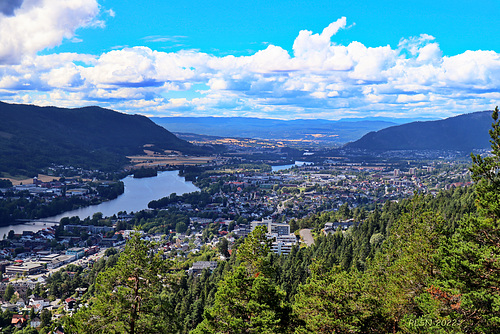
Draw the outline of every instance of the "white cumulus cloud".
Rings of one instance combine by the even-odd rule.
[[[12,64],[19,63],[25,55],[33,55],[42,50],[59,45],[65,38],[68,39],[73,36],[77,28],[95,23],[94,19],[99,11],[98,5],[96,0],[24,0],[21,5],[12,12],[12,15],[0,15],[0,64]]]
[[[8,101],[73,106],[96,104],[132,113],[175,115],[231,115],[284,118],[338,118],[348,116],[403,116],[407,113],[438,117],[490,108],[500,93],[500,55],[494,51],[468,51],[454,56],[444,56],[435,38],[426,34],[401,39],[396,49],[388,45],[369,47],[358,40],[344,45],[335,42],[335,35],[348,24],[346,18],[341,18],[329,25],[320,33],[303,30],[298,33],[291,53],[277,45],[270,45],[250,56],[228,56],[220,57],[193,50],[163,52],[144,47],[122,48],[96,55],[67,53],[36,56],[36,51],[70,36],[78,26],[87,25],[95,18],[96,7],[91,6],[94,1],[86,0],[53,1],[61,6],[59,12],[74,13],[61,3],[74,3],[73,10],[80,14],[80,23],[66,29],[50,42],[18,52],[1,49],[0,54],[8,54],[5,59],[18,60],[17,64],[0,63],[0,99]],[[12,16],[1,16],[0,30],[4,21],[27,15],[40,6],[52,8],[48,1],[25,0]],[[24,7],[31,3],[33,8]]]

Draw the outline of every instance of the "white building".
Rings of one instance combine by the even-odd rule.
[[[262,219],[262,221],[252,221],[251,224],[251,231],[252,231],[258,226],[265,226],[267,227],[267,231],[269,234],[288,235],[290,234],[290,228],[289,224],[285,223],[273,223],[271,219]]]
[[[279,235],[275,233],[271,234],[267,234],[267,238],[273,239],[273,243],[272,244],[271,249],[274,253],[281,254],[290,254],[292,247],[298,243],[297,240],[296,236],[293,234],[283,235]]]

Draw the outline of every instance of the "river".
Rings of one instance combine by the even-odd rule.
[[[272,166],[272,172],[289,169],[295,166],[311,165],[314,163],[310,162],[300,161],[295,161],[295,163],[293,164],[284,165]]]
[[[98,205],[90,206],[71,211],[65,212],[56,216],[40,219],[34,222],[0,227],[0,239],[5,234],[7,235],[10,230],[14,230],[15,233],[21,233],[24,231],[36,231],[56,224],[48,222],[59,222],[61,218],[66,217],[78,216],[81,219],[92,216],[95,212],[101,212],[105,216],[112,216],[120,211],[135,212],[145,209],[150,201],[159,199],[174,193],[179,195],[200,190],[189,181],[178,175],[179,171],[166,171],[164,172],[159,172],[157,177],[143,178],[134,179],[131,175],[121,180],[124,182],[124,193],[113,200],[102,203]]]

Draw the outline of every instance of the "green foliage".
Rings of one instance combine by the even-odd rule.
[[[273,284],[271,280],[263,275],[251,276],[245,267],[239,265],[231,274],[227,275],[216,293],[214,306],[205,312],[203,321],[192,333],[286,333],[291,332],[288,321],[289,307],[285,302],[285,293]]]
[[[6,302],[10,301],[15,292],[14,288],[12,284],[8,284],[5,290],[3,297]]]
[[[40,318],[41,322],[41,327],[45,327],[49,325],[51,322],[51,314],[49,310],[45,309],[44,308],[41,312]]]
[[[157,176],[157,170],[152,168],[146,168],[142,167],[139,169],[135,169],[133,175],[134,178],[144,178]]]
[[[410,202],[406,202],[398,219],[391,224],[387,238],[382,241],[383,235],[379,232],[365,235],[363,242],[358,244],[348,243],[348,247],[341,244],[358,238],[363,235],[363,226],[369,226],[369,222],[364,223],[347,238],[338,232],[333,235],[329,244],[344,249],[336,259],[326,256],[321,263],[311,266],[312,275],[305,284],[298,288],[299,292],[295,297],[294,310],[298,317],[304,321],[303,325],[298,327],[297,332],[390,332],[405,331],[405,324],[412,324],[407,319],[427,319],[432,314],[432,320],[442,320],[444,315],[435,311],[439,303],[432,299],[429,290],[435,280],[437,258],[439,258],[439,247],[443,239],[450,234],[447,223],[436,214],[425,210],[424,198],[418,196]],[[362,250],[375,244],[381,247],[373,256],[366,257],[366,265],[362,266],[363,272],[358,271],[357,261],[351,259],[355,252],[367,253]],[[439,326],[429,329],[429,333],[438,332],[444,328]]]
[[[499,219],[500,179],[498,175],[500,164],[500,127],[497,108],[493,114],[493,128],[490,132],[492,147],[492,157],[473,156],[472,178],[476,182],[475,195],[469,190],[457,190],[439,193],[435,198],[416,196],[410,201],[386,204],[381,212],[373,211],[357,229],[348,230],[343,236],[337,233],[329,238],[334,245],[333,254],[344,248],[340,256],[323,255],[325,268],[340,261],[341,266],[322,274],[315,266],[311,267],[312,276],[300,287],[294,303],[295,314],[305,322],[297,328],[297,332],[361,332],[440,333],[459,332],[497,333],[500,328],[500,237]],[[362,272],[356,271],[356,260],[348,258],[359,252],[365,255],[366,263]],[[372,247],[379,244],[379,248],[375,253],[363,251]],[[341,245],[349,239],[363,242]],[[317,252],[325,246],[320,237]],[[476,198],[477,214],[472,205]],[[378,225],[379,231],[371,228]]]
[[[72,330],[79,333],[119,333],[126,332],[131,334],[138,333],[168,333],[174,330],[175,326],[171,321],[171,311],[165,295],[173,282],[171,275],[167,273],[168,263],[161,258],[161,254],[155,252],[155,248],[153,244],[143,241],[137,233],[129,240],[116,265],[99,274],[96,281],[94,297],[90,299],[90,306],[79,311],[68,323]]]
[[[474,164],[471,168],[472,178],[476,184],[476,203],[478,210],[478,214],[465,217],[453,237],[442,247],[443,259],[442,264],[443,270],[439,290],[446,294],[447,298],[441,298],[442,302],[459,314],[458,318],[464,331],[471,331],[493,333],[500,331],[500,219],[500,178],[498,174],[500,170],[500,124],[497,107],[492,115],[493,123],[490,131],[492,155],[484,158],[479,155],[471,155]],[[449,298],[456,299],[453,304],[449,303]]]
[[[176,223],[175,229],[177,233],[182,233],[186,232],[188,227],[186,223],[182,221]]]
[[[0,179],[0,188],[9,188],[13,186],[11,181],[6,179]]]
[[[270,276],[270,267],[269,260],[267,256],[270,251],[272,241],[266,237],[267,230],[266,226],[257,226],[245,239],[243,244],[237,249],[237,260],[244,265],[251,274],[263,273]]]
[[[126,155],[142,154],[144,144],[153,144],[153,149],[161,150],[168,149],[179,150],[190,154],[205,153],[209,148],[200,148],[178,138],[168,131],[157,125],[147,118],[139,115],[129,115],[97,107],[89,107],[74,109],[70,109],[1,103],[0,108],[1,123],[0,130],[3,134],[0,138],[0,171],[15,175],[19,174],[33,176],[42,168],[48,167],[53,163],[83,167],[87,169],[95,169],[115,171],[128,162]]]
[[[109,247],[111,248],[107,248],[104,254],[104,255],[108,257],[112,255],[118,254],[119,251],[115,248],[113,247]]]
[[[116,198],[120,195],[124,193],[124,183],[121,181],[117,182],[109,183],[105,184],[99,183],[97,185],[93,183],[92,186],[96,185],[96,189],[100,196],[108,200],[111,200]]]
[[[59,298],[64,299],[71,296],[75,293],[75,289],[81,287],[89,287],[89,282],[85,278],[83,274],[83,267],[71,264],[64,269],[65,270],[60,270],[50,275],[47,280],[46,287],[49,296],[55,298]],[[37,290],[37,294],[41,293]]]
[[[488,142],[488,137],[484,131],[490,121],[488,112],[477,112],[457,116],[437,121],[414,122],[397,126],[391,126],[376,132],[372,132],[365,135],[361,138],[347,145],[346,148],[360,149],[380,151],[395,150],[453,150],[469,152],[475,149],[487,148]]]
[[[489,130],[492,156],[482,157],[479,155],[470,154],[474,164],[471,168],[472,178],[476,184],[476,192],[477,196],[476,203],[480,214],[485,218],[490,218],[496,221],[500,216],[500,177],[499,173],[500,169],[500,122],[498,118],[498,108],[497,106],[492,115],[493,120],[492,129]]]
[[[204,319],[197,327],[194,333],[291,333],[290,322],[291,307],[286,300],[286,293],[272,280],[273,274],[270,262],[270,242],[265,235],[266,231],[265,226],[258,226],[245,239],[238,249],[236,261],[240,264],[223,278],[216,293],[214,304],[204,312]]]
[[[218,267],[212,273],[208,270],[204,270],[200,275],[191,275],[189,276],[185,274],[180,277],[179,283],[174,291],[170,294],[169,301],[175,308],[176,318],[180,320],[181,333],[187,333],[196,327],[203,319],[204,310],[213,305],[218,285],[225,275],[230,269],[232,261],[219,262]]]
[[[226,257],[227,258],[230,256],[229,251],[229,243],[227,239],[226,238],[222,238],[217,245],[218,250],[222,256]]]
[[[329,270],[319,263],[315,263],[311,268],[311,275],[306,284],[300,286],[299,291],[295,298],[293,305],[294,314],[304,323],[296,329],[296,333],[349,333],[358,331],[357,327],[361,320],[363,313],[363,309],[359,307],[358,303],[362,295],[362,284],[359,278],[360,273],[349,273],[342,271],[340,267],[336,266]]]
[[[174,193],[166,197],[164,197],[158,200],[154,200],[148,203],[149,208],[157,209],[166,207],[170,204],[179,202],[180,201],[184,203],[191,204],[197,204],[201,206],[205,206],[211,202],[209,193],[205,191],[200,191],[202,192],[197,192],[187,193],[179,196]]]

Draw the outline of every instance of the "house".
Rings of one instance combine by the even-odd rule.
[[[29,306],[34,307],[35,312],[39,312],[44,308],[49,306],[51,302],[42,298],[36,298],[32,297],[34,298],[30,298]]]
[[[29,262],[31,263],[22,263],[14,265],[7,266],[5,269],[6,270],[6,274],[11,275],[19,274],[22,275],[32,275],[38,273],[44,269],[43,265],[39,263],[33,262]]]
[[[82,297],[85,293],[87,290],[87,288],[79,287],[80,288],[76,288],[75,291],[77,292],[77,296],[80,297]]]
[[[290,254],[292,247],[297,244],[297,238],[294,234],[284,235],[280,235],[276,233],[272,234],[267,234],[266,237],[273,240],[271,247],[271,251],[272,251],[277,254]]]
[[[290,228],[289,224],[285,223],[273,223],[271,219],[262,219],[262,221],[252,221],[250,225],[251,225],[251,231],[252,231],[258,226],[266,226],[267,228],[267,233],[273,234],[284,235],[289,235],[290,233]]]
[[[15,327],[19,329],[24,327],[27,323],[27,320],[25,316],[24,315],[14,314],[11,320],[11,324],[15,326]]]
[[[357,223],[352,220],[347,220],[349,221],[339,222],[331,222],[325,223],[325,227],[324,227],[323,231],[326,235],[329,233],[333,233],[339,228],[340,228],[345,231],[346,230],[351,226],[354,225],[359,225],[359,223]]]
[[[76,306],[76,299],[72,297],[65,299],[65,310],[68,312],[74,311],[74,310]]]
[[[54,269],[59,267],[63,265],[71,262],[75,260],[75,255],[59,255],[56,257],[51,261],[47,263],[47,269]]]
[[[1,303],[1,308],[2,312],[8,311],[17,312],[18,308],[19,307],[15,304],[7,303],[3,303],[2,305]]]

